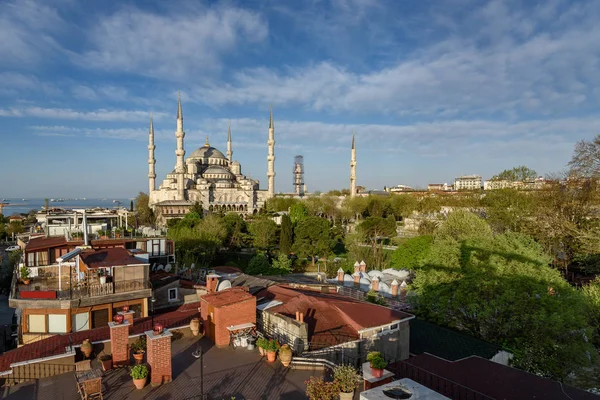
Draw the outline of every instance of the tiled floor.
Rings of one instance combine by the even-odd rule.
[[[204,392],[210,400],[252,399],[306,399],[304,382],[312,375],[322,376],[323,371],[292,370],[284,367],[277,361],[271,364],[262,359],[257,351],[249,351],[245,349],[217,349],[207,338],[200,341],[204,351]],[[161,400],[172,399],[201,399],[201,390],[202,384],[200,360],[193,357],[191,353],[196,350],[197,340],[190,337],[184,337],[173,342],[173,382],[154,388],[148,384],[143,390],[136,390],[126,369],[116,370],[106,373],[103,379],[103,399]],[[4,391],[4,399],[22,399],[55,400],[79,398],[75,386],[74,376],[70,373],[8,388]]]

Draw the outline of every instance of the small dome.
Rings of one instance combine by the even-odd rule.
[[[191,159],[201,159],[203,160],[211,158],[226,159],[222,152],[213,147],[209,146],[204,146],[197,149],[193,152],[191,154],[188,158]]]
[[[228,180],[234,178],[233,174],[225,168],[220,166],[212,165],[207,168],[202,174],[203,178],[208,179]]]

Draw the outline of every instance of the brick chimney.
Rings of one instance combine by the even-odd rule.
[[[360,282],[360,274],[359,272],[355,272],[352,276],[353,276],[354,284],[355,286],[359,286]]]
[[[344,279],[344,270],[340,268],[337,272],[337,278],[339,284],[343,283]]]
[[[145,332],[147,339],[147,362],[150,368],[150,380],[152,386],[157,386],[163,383],[167,383],[172,381],[171,342],[172,334],[168,331],[164,330],[161,334],[157,335],[151,330]]]
[[[407,288],[408,285],[407,285],[406,281],[403,281],[400,286],[400,296],[402,301],[406,300]]]
[[[210,273],[212,274],[207,275],[206,278],[206,288],[208,293],[212,293],[216,292],[217,287],[218,283],[219,275]]]
[[[361,272],[366,273],[366,267],[367,267],[365,262],[363,259],[360,264],[360,270]]]
[[[299,314],[299,322],[303,323],[304,321],[304,315],[301,311]]]
[[[355,273],[360,272],[360,265],[358,261],[357,260],[354,264],[354,271]]]
[[[295,320],[298,321],[300,320],[300,312],[298,311],[296,311],[296,316]]]
[[[120,324],[116,324],[115,322],[109,322],[111,347],[113,363],[116,366],[125,366],[129,365],[130,358],[128,350],[129,328],[130,324],[126,321],[124,321]]]
[[[372,278],[371,285],[372,290],[376,291],[377,293],[379,290],[379,278],[376,276]]]
[[[398,290],[399,284],[397,280],[395,279],[394,279],[391,284],[391,293],[393,297],[397,297],[398,295]]]

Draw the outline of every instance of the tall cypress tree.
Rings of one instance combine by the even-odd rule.
[[[280,253],[285,255],[289,254],[292,246],[292,223],[289,215],[283,215],[281,222],[280,238],[279,245]]]

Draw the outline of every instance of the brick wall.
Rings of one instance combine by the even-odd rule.
[[[152,385],[155,386],[165,383],[171,382],[172,378],[171,347],[171,342],[172,334],[166,330],[160,335],[156,335],[151,331],[147,331],[147,361],[150,368],[150,380]]]
[[[205,319],[204,316],[207,316],[206,321],[213,326],[203,325],[210,328],[207,331],[209,336],[215,343],[219,347],[224,347],[229,345],[230,334],[227,328],[228,326],[246,323],[256,323],[256,298],[253,297],[246,300],[233,304],[219,307],[215,307],[213,312],[214,320],[210,321],[209,315],[207,315],[210,305],[203,301],[202,306],[203,324]]]
[[[113,361],[113,365],[118,366],[122,366],[129,365],[129,361],[130,359],[128,350],[129,334],[129,323],[125,322],[121,324],[116,324],[113,322],[109,322],[111,347]]]

